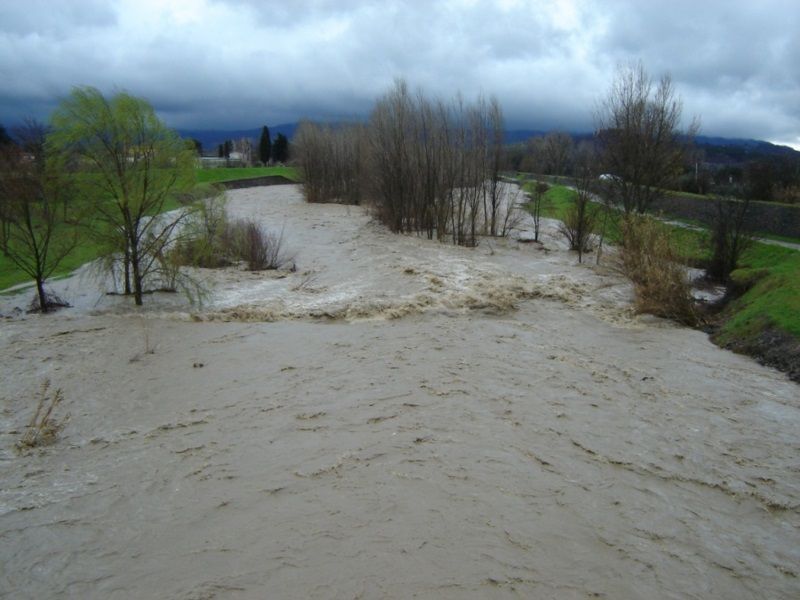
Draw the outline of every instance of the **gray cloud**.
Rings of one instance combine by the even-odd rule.
[[[149,99],[170,125],[200,128],[246,127],[290,121],[303,117],[331,119],[363,118],[376,98],[399,76],[435,95],[450,97],[459,90],[467,97],[495,94],[502,103],[509,127],[591,129],[593,107],[609,87],[617,63],[640,59],[654,76],[670,71],[684,101],[686,116],[700,115],[704,134],[756,137],[800,144],[800,6],[789,0],[706,2],[678,0],[669,4],[631,1],[591,2],[580,0],[515,1],[451,0],[436,2],[309,0],[289,3],[248,0],[142,0],[35,2],[0,4],[0,122],[9,123],[31,114],[43,119],[73,85],[93,85],[108,93],[121,88]]]
[[[26,0],[22,2],[12,1],[0,4],[0,32],[23,36],[32,35],[58,39],[77,34],[88,29],[113,26],[115,22],[115,14],[103,0],[86,0],[79,2],[53,2],[49,0]]]

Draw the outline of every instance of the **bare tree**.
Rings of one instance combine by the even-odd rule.
[[[501,164],[503,155],[504,125],[502,110],[496,98],[492,97],[489,102],[487,128],[489,132],[489,137],[487,146],[488,162],[488,197],[489,201],[488,206],[484,199],[484,221],[488,226],[488,233],[492,236],[498,235],[498,214],[502,197],[500,176]]]
[[[35,281],[39,308],[43,312],[48,312],[52,301],[45,292],[44,284],[74,248],[77,242],[77,230],[74,222],[69,223],[65,208],[70,191],[69,182],[60,164],[45,152],[46,127],[35,121],[29,121],[15,131],[19,145],[4,145],[0,150],[0,195],[6,227],[5,250],[6,254],[16,266]]]
[[[609,93],[595,114],[596,135],[600,145],[603,170],[615,177],[610,181],[617,199],[626,213],[636,212],[643,213],[682,172],[686,147],[700,126],[695,120],[686,132],[681,132],[682,103],[676,96],[671,79],[667,74],[654,85],[641,63],[619,68]]]
[[[534,224],[534,241],[539,242],[541,215],[546,195],[549,190],[549,185],[546,183],[537,181],[533,183],[533,188],[531,196],[531,213]]]
[[[233,142],[233,151],[238,152],[243,166],[252,166],[253,161],[252,160],[253,148],[252,141],[248,138],[241,138]]]
[[[532,137],[524,143],[524,154],[520,164],[520,169],[525,172],[539,174],[545,174],[546,170],[546,165],[544,159],[544,141],[543,137]]]
[[[500,215],[502,192],[500,184],[500,168],[502,156],[502,114],[498,102],[481,99],[470,105],[459,95],[449,103],[427,99],[421,92],[412,95],[403,81],[398,81],[390,92],[380,99],[372,113],[368,133],[370,151],[365,170],[365,178],[378,218],[394,232],[419,232],[440,240],[450,237],[456,245],[476,246],[481,233],[496,235],[502,219]]]
[[[522,194],[522,190],[519,186],[505,182],[501,182],[499,188],[499,194],[501,198],[500,205],[497,216],[498,228],[496,235],[502,237],[506,237],[510,235],[512,230],[518,228],[524,219],[524,213],[520,206],[520,198]]]
[[[360,204],[362,197],[362,173],[364,157],[364,126],[359,124],[338,126],[320,125],[305,121],[300,124],[294,139],[295,155],[303,177],[303,187],[306,200],[310,202],[338,202],[350,204]]]
[[[568,208],[560,229],[569,242],[570,249],[578,252],[579,263],[582,262],[583,254],[591,250],[593,245],[593,237],[597,224],[599,209],[593,198],[594,184],[596,177],[596,156],[594,148],[589,144],[582,144],[576,153],[575,170],[575,182],[576,194],[573,205]]]
[[[415,118],[414,100],[405,81],[396,81],[392,90],[378,101],[370,116],[370,157],[369,182],[372,188],[372,196],[378,212],[378,217],[394,232],[410,231],[415,228],[410,216],[413,211],[413,165],[410,151],[413,144],[410,139]]]
[[[429,99],[420,91],[413,95],[404,81],[398,80],[389,92],[377,101],[367,126],[333,127],[302,123],[295,138],[296,155],[303,174],[305,195],[309,202],[343,201],[357,203],[368,197],[376,217],[393,232],[418,233],[437,240],[450,239],[458,245],[475,246],[481,234],[498,235],[498,231],[507,229],[510,216],[502,211],[504,194],[500,173],[503,156],[503,117],[499,104],[495,99],[466,103],[460,95],[450,102]]]
[[[565,132],[555,131],[543,136],[532,137],[525,143],[525,154],[521,166],[523,171],[546,175],[566,175],[571,173],[573,156],[575,149],[575,145],[571,136]]]
[[[750,206],[750,199],[737,200],[717,198],[714,204],[710,239],[712,254],[707,271],[708,276],[719,281],[725,282],[729,280],[731,272],[736,269],[741,256],[752,244],[753,238],[748,221],[748,210]]]
[[[566,175],[571,170],[570,165],[575,148],[574,143],[571,136],[564,132],[557,131],[549,133],[543,138],[542,143],[543,162],[545,167],[544,173],[555,175]]]

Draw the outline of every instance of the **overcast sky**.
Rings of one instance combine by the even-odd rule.
[[[55,104],[76,85],[91,85],[108,94],[119,88],[148,99],[168,124],[188,129],[247,128],[291,122],[303,117],[334,120],[364,118],[375,100],[399,77],[431,94],[450,98],[459,90],[466,98],[494,94],[502,103],[508,128],[592,130],[592,111],[608,88],[618,63],[639,59],[654,77],[669,72],[683,101],[686,120],[699,115],[703,134],[764,139],[800,147],[800,0],[603,0],[495,0],[406,1],[301,0],[0,0],[0,123],[8,126],[27,115],[46,119]]]

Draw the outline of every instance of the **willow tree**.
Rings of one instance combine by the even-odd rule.
[[[77,181],[82,197],[92,202],[93,213],[98,222],[92,230],[104,242],[108,243],[123,263],[125,294],[133,294],[136,305],[141,305],[147,276],[157,271],[163,252],[185,213],[169,217],[155,217],[166,209],[168,201],[178,194],[189,190],[194,183],[194,154],[174,131],[167,128],[147,101],[121,91],[109,99],[93,87],[78,87],[60,103],[52,118],[53,132],[49,139],[52,148],[73,162],[82,171]]]

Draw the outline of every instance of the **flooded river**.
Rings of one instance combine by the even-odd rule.
[[[284,235],[297,268],[293,272],[195,271],[207,292],[201,306],[172,295],[153,296],[139,312],[126,299],[106,296],[86,272],[53,285],[75,307],[47,317],[14,312],[30,295],[0,299],[0,351],[0,541],[0,597],[27,598],[794,598],[800,596],[800,388],[784,375],[714,346],[704,334],[630,311],[631,288],[611,269],[577,264],[548,222],[543,245],[488,239],[472,250],[388,233],[359,207],[305,204],[296,185],[229,191],[231,216],[254,216]],[[57,444],[21,455],[13,447],[35,407],[35,393],[45,377],[65,393],[60,412],[71,416]]]

